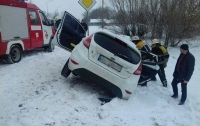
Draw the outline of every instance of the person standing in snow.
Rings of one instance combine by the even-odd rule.
[[[166,68],[169,57],[169,55],[167,49],[162,45],[160,43],[158,39],[153,39],[152,42],[152,48],[151,52],[156,55],[158,56],[158,62],[157,62],[160,68],[158,72],[159,77],[164,87],[167,87],[167,81],[164,68]],[[152,81],[156,81],[157,80],[155,76],[151,78]]]
[[[82,18],[81,23],[82,26],[84,28],[80,30],[80,33],[84,34],[83,37],[87,36],[86,35],[87,29],[88,31],[88,26]]]
[[[88,26],[83,19],[82,21],[81,19],[81,24],[83,27],[86,32],[88,30]]]
[[[177,61],[173,75],[174,79],[173,77],[172,86],[173,92],[174,94],[170,97],[174,98],[178,98],[178,86],[177,88],[178,83],[181,83],[182,94],[180,102],[179,101],[178,105],[182,105],[184,104],[187,97],[187,85],[193,73],[195,64],[195,59],[193,55],[189,52],[189,48],[187,44],[182,44],[180,47],[180,51],[181,53]]]

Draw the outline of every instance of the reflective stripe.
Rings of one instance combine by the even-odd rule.
[[[142,41],[139,41],[136,46],[137,46],[137,47],[140,51],[142,48],[146,43]]]
[[[31,30],[33,31],[37,30],[41,30],[41,26],[31,26]]]
[[[157,65],[153,65],[143,64],[142,65],[146,66],[155,70],[159,70],[161,68]]]
[[[143,48],[146,48],[144,49],[148,52],[150,52],[150,48],[147,48],[148,45],[144,45]]]
[[[163,54],[167,53],[167,49],[163,46],[162,45],[158,47],[162,50]]]

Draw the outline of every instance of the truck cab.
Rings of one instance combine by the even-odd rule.
[[[47,18],[43,12],[34,4],[16,1],[10,0],[1,0],[0,3],[0,55],[1,57],[6,58],[7,63],[16,63],[20,61],[22,57],[22,52],[26,50],[29,50],[42,47],[47,49],[50,53],[54,50],[54,46],[51,41],[52,40],[55,33],[54,29],[50,24]]]

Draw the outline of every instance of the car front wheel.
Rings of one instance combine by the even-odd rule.
[[[68,67],[69,58],[68,60],[64,66],[61,73],[62,76],[67,78],[70,74],[71,72],[71,71]]]
[[[47,47],[48,52],[53,52],[54,48],[55,50],[55,46],[52,42],[52,38],[49,43],[48,49]]]

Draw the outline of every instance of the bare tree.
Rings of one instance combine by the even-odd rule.
[[[59,16],[59,14],[57,10],[55,11],[51,14],[51,16],[54,20],[56,16]]]
[[[196,30],[200,30],[199,19],[200,21],[200,0],[110,0],[110,2],[112,6],[115,13],[113,13],[114,15],[115,21],[124,32],[124,34],[128,34],[130,30],[131,32],[132,30],[132,34],[137,34],[138,36],[138,29],[141,23],[144,26],[148,26],[149,33],[151,33],[150,38],[163,38],[165,41],[165,45],[168,46],[168,45],[175,46],[183,40],[183,39],[187,38],[192,37],[197,34]]]
[[[101,15],[102,11],[101,7],[97,7],[99,8],[94,9],[89,12],[89,19],[101,19],[102,13]],[[103,13],[104,13],[104,17],[102,18],[106,19],[110,19],[112,14],[111,15],[111,10],[107,7],[105,7]],[[82,15],[84,20],[88,19],[87,18],[87,12],[84,12]]]
[[[163,10],[165,22],[164,29],[163,29],[165,33],[165,41],[166,45],[170,44],[171,46],[175,46],[183,40],[183,39],[193,37],[194,35],[194,27],[200,19],[200,14],[199,16],[200,8],[200,1],[198,0],[177,0],[172,1],[164,0],[163,6]]]

